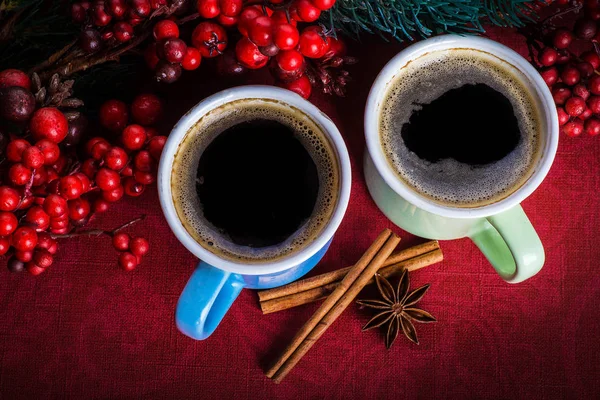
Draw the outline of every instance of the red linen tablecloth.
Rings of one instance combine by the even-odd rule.
[[[317,308],[316,303],[263,317],[254,292],[244,290],[213,336],[199,343],[180,334],[174,324],[174,305],[197,261],[173,236],[162,217],[155,190],[148,191],[139,201],[125,201],[97,220],[96,225],[111,228],[145,212],[150,216],[144,223],[130,231],[149,237],[153,252],[136,271],[127,274],[116,267],[116,254],[107,239],[78,239],[61,246],[57,264],[39,278],[0,271],[0,398],[212,398],[216,399],[417,398],[553,399],[558,398],[596,398],[600,392],[600,227],[600,137],[561,138],[556,161],[545,182],[523,205],[545,246],[547,257],[545,268],[535,277],[519,285],[505,284],[468,239],[442,243],[445,262],[411,274],[413,287],[430,282],[432,287],[420,305],[438,318],[439,323],[416,326],[422,344],[417,346],[400,337],[389,352],[384,346],[382,334],[376,331],[361,333],[361,327],[369,318],[369,314],[351,305],[280,386],[265,378],[262,368]],[[353,264],[381,230],[392,225],[373,204],[364,185],[361,167],[364,144],[362,124],[363,109],[368,90],[379,69],[403,46],[370,39],[352,49],[362,62],[352,70],[356,82],[350,83],[348,98],[340,99],[316,95],[313,101],[335,120],[346,140],[352,160],[353,174],[352,198],[345,219],[327,255],[314,272],[318,273]],[[179,110],[170,109],[173,121],[205,95],[224,87],[214,78],[200,69],[193,82],[184,80],[171,88],[169,104],[180,103]],[[526,50],[518,36],[495,29],[490,36],[522,51]],[[398,230],[406,247],[421,240]],[[252,78],[254,83],[264,81],[262,76]]]

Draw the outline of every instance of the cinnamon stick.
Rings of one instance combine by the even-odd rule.
[[[258,292],[259,301],[262,302],[290,295],[294,295],[308,290],[322,287],[335,282],[339,283],[352,267],[352,266],[346,268],[340,269],[309,278],[298,281],[279,287]],[[424,254],[435,250],[439,250],[439,244],[436,240],[427,242],[405,249],[393,253],[384,263],[382,267],[387,267]]]
[[[339,285],[301,329],[274,364],[265,374],[278,384],[284,378],[320,337],[354,299],[390,255],[401,239],[386,228],[357,263],[350,270]]]
[[[314,288],[260,302],[261,311],[265,314],[272,313],[317,301],[326,297],[334,291],[339,286],[340,282],[338,281]],[[398,275],[405,269],[412,271],[434,264],[443,260],[443,255],[440,249],[435,250],[391,265],[385,266],[388,260],[378,272],[386,278]],[[375,282],[374,277],[366,284],[371,284]]]

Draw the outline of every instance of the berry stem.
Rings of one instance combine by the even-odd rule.
[[[89,236],[97,236],[106,235],[111,237],[120,231],[145,219],[146,215],[144,214],[112,230],[93,229],[65,234],[50,234],[50,237],[54,239],[63,239],[76,237]]]

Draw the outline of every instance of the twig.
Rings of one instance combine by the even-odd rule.
[[[62,57],[77,43],[77,39],[75,39],[59,50],[51,55],[48,59],[38,65],[34,67],[29,71],[30,73],[39,71],[50,66],[50,65],[54,64]]]
[[[49,234],[54,239],[63,239],[76,237],[87,236],[97,236],[106,235],[112,237],[121,230],[122,230],[145,219],[147,215],[141,215],[141,216],[130,221],[112,230],[107,230],[95,229],[65,234]]]
[[[555,19],[572,12],[579,12],[583,6],[583,2],[582,2],[558,12],[545,18],[539,25],[543,28],[551,24],[551,22]]]

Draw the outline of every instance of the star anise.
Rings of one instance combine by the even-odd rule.
[[[44,87],[38,74],[34,72],[31,76],[32,82],[32,90],[36,99],[36,101],[40,107],[57,107],[63,109],[72,109],[80,107],[84,105],[82,100],[72,97],[74,80],[66,80],[62,81],[58,73],[53,75]],[[65,113],[68,119],[72,119],[74,114],[78,114],[78,112],[72,110]]]
[[[431,285],[427,284],[409,293],[409,278],[407,270],[404,270],[400,279],[396,291],[386,278],[376,273],[376,283],[382,300],[357,300],[359,305],[383,311],[373,317],[362,329],[363,331],[382,326],[387,326],[385,342],[387,349],[391,347],[397,337],[400,327],[408,339],[417,344],[419,343],[416,331],[412,321],[427,323],[437,321],[432,315],[425,311],[415,307],[427,291]]]

